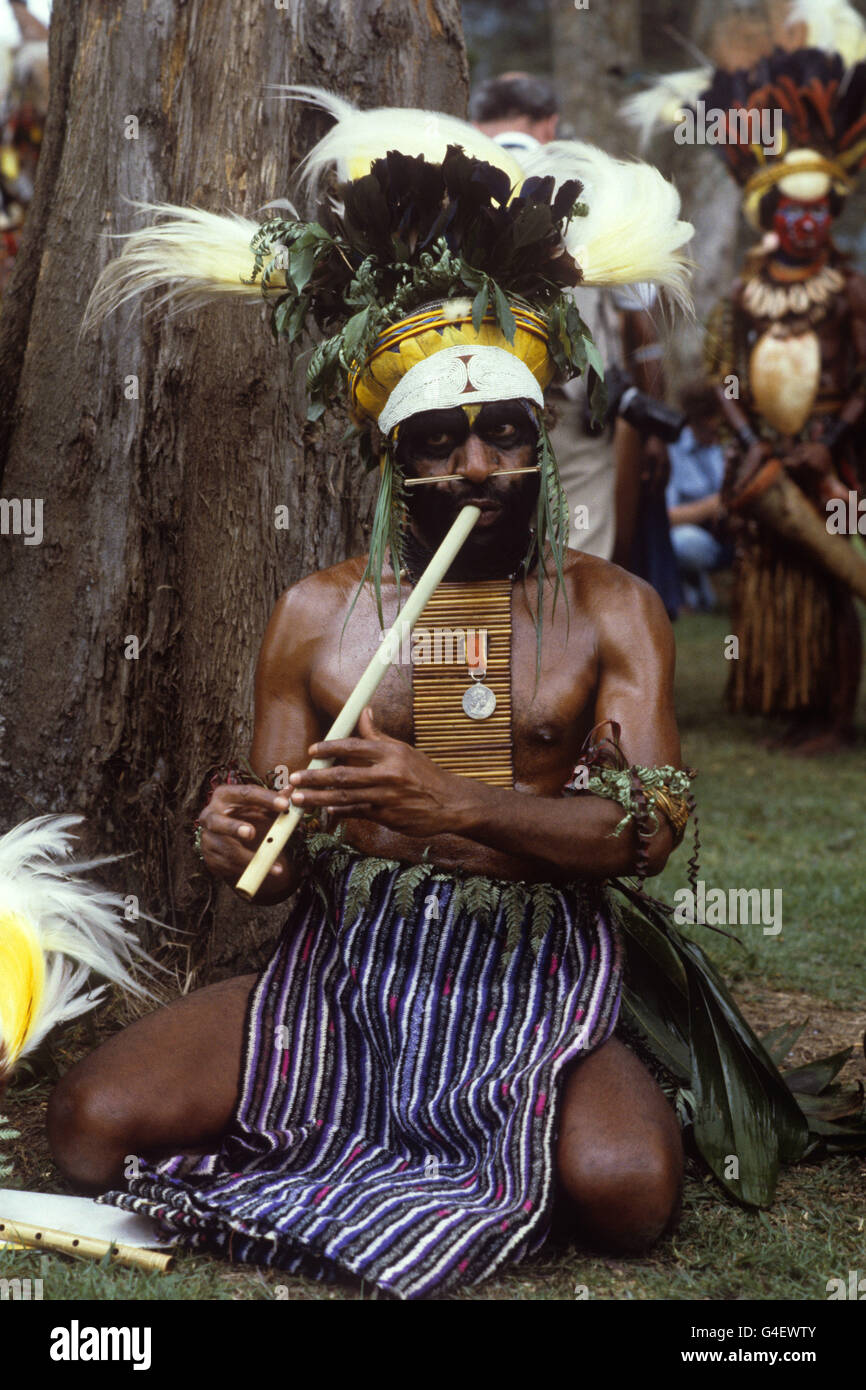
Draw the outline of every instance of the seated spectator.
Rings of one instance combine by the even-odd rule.
[[[686,604],[693,610],[713,611],[717,600],[708,573],[731,564],[733,555],[724,527],[724,509],[720,496],[725,467],[723,450],[718,442],[719,404],[712,388],[703,384],[685,390],[682,397],[682,408],[689,421],[677,441],[668,447],[671,471],[666,496],[672,543]]]

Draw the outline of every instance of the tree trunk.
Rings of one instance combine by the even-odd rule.
[[[560,100],[561,116],[575,138],[592,142],[612,155],[625,155],[633,144],[629,130],[618,116],[618,109],[625,93],[624,76],[638,65],[640,37],[640,0],[616,0],[616,4],[574,3],[570,0],[558,0],[551,7],[553,76]]]
[[[126,199],[175,202],[253,215],[267,201],[290,194],[289,173],[327,125],[326,117],[275,99],[267,84],[297,82],[325,86],[363,105],[417,105],[464,113],[468,84],[457,0],[297,0],[225,5],[221,0],[55,0],[51,27],[52,101],[34,201],[0,323],[0,463],[5,462],[4,497],[43,501],[43,540],[29,545],[23,533],[0,536],[0,699],[5,727],[0,748],[0,821],[8,827],[34,812],[75,810],[88,817],[88,839],[103,850],[130,853],[115,881],[148,912],[187,931],[192,964],[222,975],[257,964],[281,914],[246,908],[225,888],[217,892],[190,852],[191,822],[200,806],[203,774],[210,765],[250,745],[254,659],[277,593],[301,576],[362,548],[370,494],[341,441],[344,418],[306,425],[302,367],[270,336],[265,308],[231,303],[167,319],[127,305],[94,337],[78,340],[83,310],[97,275],[116,248],[104,235],[142,225]],[[291,530],[275,529],[275,507],[288,505]]]

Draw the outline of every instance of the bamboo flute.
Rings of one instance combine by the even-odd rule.
[[[471,503],[461,510],[415,586],[412,593],[365,670],[323,741],[334,741],[351,736],[363,711],[400,649],[401,637],[412,629],[481,515],[481,510]],[[303,807],[290,805],[289,810],[279,814],[236,885],[237,891],[250,900],[254,897],[303,815]],[[308,770],[330,767],[334,759],[315,759],[309,761]]]
[[[45,1249],[50,1251],[87,1257],[99,1260],[109,1253],[115,1263],[162,1273],[170,1269],[173,1263],[173,1255],[145,1248],[130,1246],[105,1239],[90,1237],[34,1225],[20,1221],[0,1218],[0,1242],[19,1243],[24,1247]]]

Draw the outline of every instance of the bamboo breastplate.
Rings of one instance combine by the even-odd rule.
[[[445,770],[498,786],[514,786],[511,714],[511,624],[512,582],[511,578],[473,583],[446,583],[439,586],[424,609],[413,634],[412,662],[414,745]],[[490,703],[490,695],[474,701],[473,683],[483,679],[483,688],[495,697],[495,707],[490,715],[466,713],[466,707],[482,710]],[[475,655],[486,647],[486,670],[481,670]]]

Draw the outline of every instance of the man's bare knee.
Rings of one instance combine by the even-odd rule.
[[[138,1020],[69,1070],[50,1099],[48,1117],[49,1142],[58,1166],[72,1185],[91,1193],[121,1183],[127,1156],[156,1159],[180,1152],[198,1151],[217,1140],[229,1123],[236,1100],[245,1013],[255,976],[249,975],[204,988]]]
[[[679,1213],[682,1185],[682,1152],[679,1137],[660,1130],[645,1137],[639,1148],[570,1143],[560,1155],[559,1175],[576,1233],[602,1248],[621,1253],[639,1253],[648,1249],[675,1226]]]
[[[116,1184],[122,1176],[124,1159],[130,1148],[129,1120],[119,1099],[109,1097],[100,1084],[98,1074],[84,1062],[74,1066],[61,1080],[50,1097],[47,1114],[48,1139],[56,1164],[70,1184],[87,1193],[101,1192]]]

